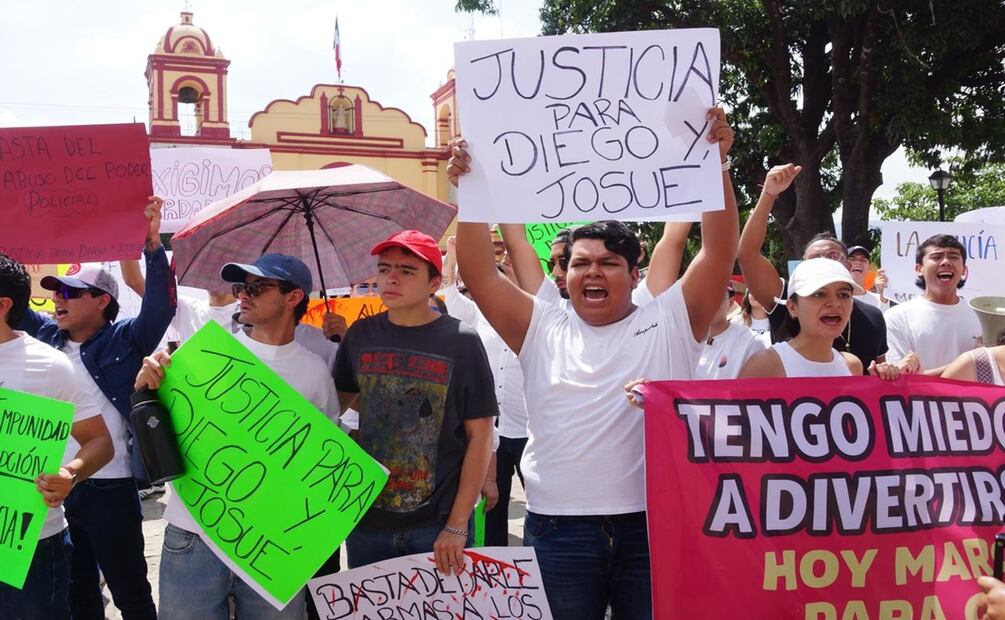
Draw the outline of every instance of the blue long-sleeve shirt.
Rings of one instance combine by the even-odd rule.
[[[132,434],[130,396],[144,357],[153,353],[173,319],[176,307],[176,285],[165,251],[162,247],[152,252],[144,251],[146,266],[146,285],[139,316],[108,323],[81,345],[80,353],[83,364],[91,378],[122,416]],[[67,332],[60,330],[55,320],[30,310],[17,328],[58,349],[62,349],[68,338]],[[134,477],[147,479],[137,450],[132,453],[132,468]]]

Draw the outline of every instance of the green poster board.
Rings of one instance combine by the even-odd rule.
[[[387,483],[387,472],[341,430],[220,326],[211,320],[174,354],[157,395],[169,410],[187,473],[172,484],[193,518],[220,552],[261,590],[283,605],[293,598],[350,533]]]
[[[35,484],[35,477],[41,473],[55,474],[60,466],[72,425],[74,406],[69,403],[11,390],[0,388],[0,581],[20,589],[24,583],[48,510]]]
[[[527,224],[525,227],[528,240],[534,248],[536,253],[539,258],[545,261],[549,259],[551,251],[551,244],[556,234],[560,231],[567,228],[573,228],[584,225],[590,222],[560,222],[548,223],[543,223]]]

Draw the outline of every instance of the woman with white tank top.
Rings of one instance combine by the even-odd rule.
[[[1005,386],[1003,379],[1005,372],[1005,345],[991,347],[979,348],[964,353],[946,367],[941,376],[945,378],[976,382],[989,385]]]
[[[854,294],[862,290],[841,263],[827,258],[816,258],[802,261],[790,276],[788,300],[780,300],[788,309],[791,331],[797,335],[788,341],[774,344],[771,348],[750,357],[737,378],[854,376],[863,375],[862,362],[853,354],[833,349],[833,341],[844,333],[851,316]],[[882,362],[869,370],[884,379],[891,380],[899,376],[899,370],[894,366]]]

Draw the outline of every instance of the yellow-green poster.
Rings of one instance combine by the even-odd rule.
[[[157,395],[168,409],[185,466],[185,475],[171,484],[220,558],[245,576],[260,594],[280,609],[294,597],[355,527],[387,482],[386,471],[331,421],[220,326],[210,321],[175,353]]]
[[[57,473],[73,423],[73,404],[12,390],[0,388],[0,581],[18,588],[23,586],[48,510],[35,484],[35,477],[41,473]]]

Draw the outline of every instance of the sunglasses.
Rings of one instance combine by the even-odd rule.
[[[547,270],[549,273],[555,270],[556,265],[564,271],[568,271],[568,260],[563,258],[557,260],[550,259],[546,260]]]
[[[62,298],[67,300],[72,299],[76,299],[82,296],[85,292],[90,294],[92,296],[98,296],[107,293],[93,288],[76,288],[63,284],[53,292],[59,293]]]
[[[373,292],[378,290],[378,283],[360,283],[355,286],[357,291],[363,292],[372,290]]]
[[[250,297],[258,297],[268,288],[274,287],[282,289],[282,285],[279,283],[259,280],[247,283],[234,283],[232,286],[232,293],[234,297],[239,297],[241,293],[245,293]]]

